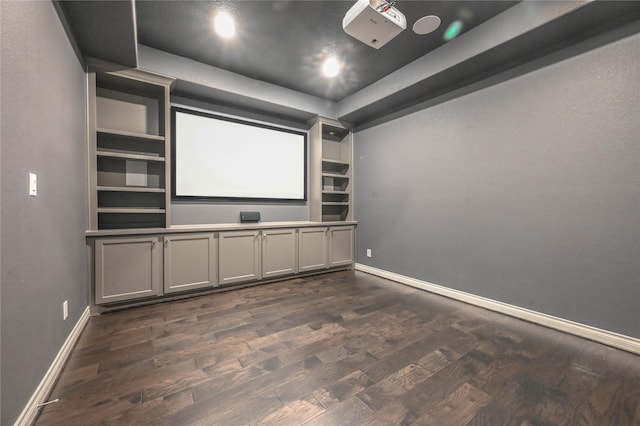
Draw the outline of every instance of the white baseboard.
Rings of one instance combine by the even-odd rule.
[[[15,426],[27,426],[33,424],[37,416],[39,408],[38,405],[42,403],[50,394],[75,344],[88,321],[90,316],[90,311],[88,306],[82,314],[74,327],[62,346],[56,357],[30,399],[15,423]]]
[[[463,302],[540,325],[577,336],[640,355],[640,339],[627,336],[546,314],[497,301],[424,281],[365,265],[357,263],[354,269],[384,278]]]

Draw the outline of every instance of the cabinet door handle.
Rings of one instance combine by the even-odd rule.
[[[156,246],[156,241],[152,241],[152,248],[155,248]]]
[[[167,238],[166,240],[165,238],[164,243],[165,248],[168,248],[169,244],[169,240]]]

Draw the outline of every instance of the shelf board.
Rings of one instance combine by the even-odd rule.
[[[322,123],[322,139],[339,142],[346,136],[348,135],[349,131],[348,129],[324,123]]]
[[[323,172],[322,175],[322,177],[327,177],[343,179],[348,180],[349,178],[349,176],[337,173],[331,173]]]
[[[154,208],[97,208],[97,213],[119,213],[152,214],[156,214],[160,213],[164,214],[166,209]]]
[[[109,135],[118,136],[139,139],[144,140],[155,141],[159,141],[164,142],[165,138],[164,136],[149,134],[140,133],[132,132],[110,129],[99,128],[95,130],[99,133]]]
[[[349,167],[350,163],[347,161],[334,160],[332,159],[323,158],[321,162],[335,165],[339,165]]]
[[[350,166],[349,163],[335,160],[322,159],[322,167],[321,169],[324,174],[346,176],[348,175]]]
[[[322,194],[326,194],[341,195],[349,195],[350,193],[349,191],[345,191],[329,190],[322,190]]]
[[[125,71],[126,75],[122,75],[117,73],[108,72],[102,73],[96,73],[96,85],[98,89],[104,89],[112,91],[125,93],[152,99],[163,99],[166,84],[156,80],[155,76],[148,76],[132,75],[130,71]],[[131,70],[135,73],[140,73],[136,70]]]
[[[322,202],[322,205],[325,206],[349,206],[349,203],[347,202]]]
[[[153,193],[164,193],[166,192],[165,188],[138,187],[130,186],[132,187],[108,186],[98,186],[96,191],[120,192],[130,192]]]
[[[97,156],[116,158],[127,159],[139,160],[161,162],[165,162],[165,157],[147,155],[139,154],[131,154],[119,152],[107,151],[101,150],[97,150]]]

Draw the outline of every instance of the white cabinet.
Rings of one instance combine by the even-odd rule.
[[[328,267],[328,249],[327,238],[328,227],[318,227],[316,228],[300,228],[298,236],[298,252],[299,272],[307,272],[324,269]]]
[[[252,281],[261,279],[260,234],[260,230],[250,230],[246,231],[241,231],[219,232],[219,284],[222,285]]]
[[[95,304],[101,304],[150,297],[160,295],[162,286],[162,269],[160,245],[157,236],[146,237],[101,239],[95,242]]]
[[[193,233],[191,234],[168,235],[163,237],[164,253],[164,293],[170,293],[205,288],[211,288],[217,286],[218,282],[217,267],[217,242],[214,233]]]
[[[299,272],[305,272],[343,266],[349,266],[353,264],[354,260],[354,226],[336,226],[334,227],[302,228],[299,231]]]
[[[262,230],[262,278],[269,278],[294,274],[298,272],[297,262],[296,239],[296,229],[274,229],[272,230]]]
[[[329,266],[333,267],[349,265],[353,264],[354,260],[354,227],[350,226],[344,226],[340,227],[329,227]]]
[[[254,282],[305,273],[321,272],[333,268],[352,267],[354,260],[354,242],[355,226],[336,224],[332,226],[309,226],[220,231],[208,230],[170,232],[137,236],[95,236],[91,238],[93,260],[92,269],[95,305],[102,305],[174,294],[187,291],[212,289],[219,286]]]

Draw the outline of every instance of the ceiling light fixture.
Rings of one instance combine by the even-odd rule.
[[[214,28],[217,34],[224,38],[232,38],[235,34],[235,22],[233,16],[227,12],[223,11],[217,13],[214,19]]]
[[[322,71],[325,77],[330,78],[334,78],[339,74],[341,66],[340,63],[336,57],[331,56],[327,58],[324,62],[322,66]]]

